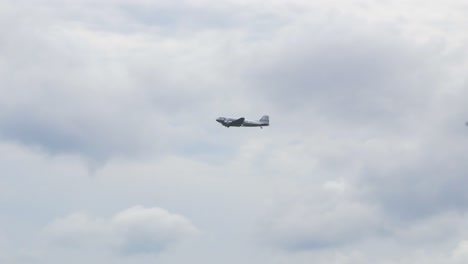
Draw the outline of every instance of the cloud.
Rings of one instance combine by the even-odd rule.
[[[356,196],[356,190],[346,182],[342,180],[325,182],[320,188],[316,187],[303,188],[295,194],[290,194],[272,205],[262,222],[262,234],[281,247],[292,251],[296,251],[339,247],[349,243],[354,243],[384,234],[387,230],[386,222],[380,209],[374,205],[360,200]]]
[[[98,247],[116,250],[120,253],[125,255],[146,254],[156,254],[164,250],[172,244],[187,237],[198,234],[200,231],[195,227],[184,217],[176,214],[172,214],[165,210],[157,207],[147,208],[140,206],[134,206],[118,213],[109,219],[98,218],[94,218],[84,213],[75,213],[63,218],[57,219],[52,222],[45,228],[44,233],[48,240],[57,245],[75,249],[93,247]]]
[[[57,14],[54,5],[47,5],[33,13],[34,19],[23,14],[24,6],[9,6],[19,14],[15,17],[9,12],[4,13],[12,22],[10,28],[4,28],[7,41],[1,48],[4,56],[0,63],[6,74],[0,78],[1,89],[9,96],[1,98],[0,135],[2,139],[40,148],[52,154],[79,154],[92,161],[104,161],[117,156],[144,156],[175,152],[182,146],[207,133],[203,126],[187,128],[187,124],[199,124],[202,116],[210,121],[217,116],[207,108],[207,102],[213,98],[212,87],[220,87],[224,72],[216,70],[218,45],[212,35],[204,36],[171,37],[155,32],[148,26],[134,29],[133,33],[94,28],[82,20],[62,17]],[[82,15],[87,12],[86,6],[75,9]],[[177,136],[177,142],[163,139]],[[214,43],[216,46],[204,47],[204,43]],[[125,21],[126,15],[115,14]],[[119,25],[110,25],[117,28],[123,22],[118,20]],[[191,114],[198,111],[196,117]],[[65,12],[71,9],[64,8]]]
[[[29,251],[45,263],[81,262],[100,263],[153,263],[145,257],[157,254],[161,262],[182,263],[189,261],[235,263],[455,263],[464,261],[468,197],[464,192],[468,143],[466,135],[467,60],[466,5],[462,0],[437,3],[417,0],[400,3],[376,1],[270,1],[268,5],[261,1],[131,1],[25,1],[1,2],[0,83],[0,185],[1,223],[6,233],[0,258],[10,263],[23,263],[19,256]],[[213,120],[220,115],[257,118],[270,113],[273,125],[267,129],[224,129]],[[132,207],[112,215],[116,210],[136,204],[154,204],[185,215],[180,217],[159,208]],[[31,237],[47,224],[45,247],[38,246]],[[200,226],[207,235],[194,242],[188,239]],[[100,166],[90,176],[84,163],[98,161]],[[77,207],[91,213],[73,213]],[[24,248],[10,254],[13,248]]]
[[[399,25],[379,25],[378,28],[362,21],[353,15],[338,15],[332,18],[326,17],[311,19],[303,19],[283,28],[274,34],[274,46],[265,42],[267,48],[255,51],[255,59],[244,74],[244,78],[251,80],[252,86],[261,87],[255,90],[256,94],[267,100],[278,109],[290,113],[306,113],[310,115],[321,114],[332,120],[364,123],[371,122],[379,125],[383,122],[395,122],[401,119],[400,115],[428,107],[426,103],[433,95],[435,86],[443,76],[441,72],[434,74],[434,69],[428,66],[427,61],[437,61],[437,49],[430,43],[418,45],[396,31]],[[316,20],[322,19],[329,23],[318,24]]]
[[[421,128],[424,133],[414,132],[405,136],[399,135],[394,139],[394,135],[381,134],[381,138],[364,138],[358,142],[346,141],[344,137],[337,141],[329,141],[327,137],[316,135],[319,139],[303,139],[304,145],[313,146],[313,150],[305,148],[292,148],[287,145],[275,147],[275,151],[265,161],[274,168],[282,168],[280,160],[291,160],[292,168],[279,174],[294,177],[293,181],[283,177],[274,178],[277,194],[263,218],[261,224],[262,236],[268,237],[274,246],[292,251],[334,249],[365,243],[370,240],[386,241],[394,240],[401,244],[408,243],[412,248],[421,245],[430,247],[446,243],[454,239],[461,239],[467,234],[463,224],[467,207],[464,186],[464,177],[468,169],[462,160],[466,155],[466,138],[455,134],[447,139],[445,129],[435,129],[431,132]],[[289,153],[287,158],[278,160],[276,151],[280,153]],[[462,123],[459,129],[464,129]],[[443,152],[433,151],[443,149]]]
[[[461,160],[467,153],[463,146],[467,146],[465,140],[461,138],[457,143],[444,142],[441,146],[424,140],[420,149],[411,155],[409,160],[399,160],[399,165],[392,168],[382,168],[371,166],[365,170],[363,176],[360,180],[360,184],[366,185],[373,198],[384,206],[389,214],[399,218],[418,218],[453,210],[458,211],[466,211],[468,204],[468,197],[462,187],[466,181],[465,176],[468,169]],[[430,151],[439,147],[446,149],[442,152],[436,152]]]
[[[454,263],[466,263],[464,262],[468,261],[468,241],[466,240],[462,240],[464,241],[460,241],[460,242],[454,250],[453,249],[452,257],[456,262]]]

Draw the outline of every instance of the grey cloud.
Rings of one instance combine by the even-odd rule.
[[[451,212],[464,213],[467,208],[464,176],[468,170],[463,159],[466,155],[466,134],[461,136],[462,122],[458,120],[458,127],[451,123],[457,120],[448,111],[460,118],[464,110],[453,107],[461,104],[444,93],[462,90],[465,77],[458,75],[459,81],[450,81],[460,63],[450,58],[460,50],[443,51],[451,42],[418,41],[403,34],[400,24],[372,26],[352,16],[339,16],[332,19],[322,18],[330,23],[315,24],[306,18],[293,29],[283,28],[275,37],[284,41],[275,41],[276,46],[265,44],[265,50],[257,53],[250,69],[243,73],[257,88],[255,92],[276,107],[276,111],[288,117],[280,121],[300,124],[295,115],[303,116],[301,121],[312,124],[308,126],[297,125],[308,132],[302,132],[301,144],[310,146],[313,150],[291,151],[299,148],[291,144],[290,148],[283,146],[272,149],[273,154],[282,152],[297,155],[289,164],[294,164],[291,173],[298,175],[306,164],[311,164],[307,171],[310,179],[295,179],[305,185],[318,184],[326,176],[333,178],[343,176],[356,191],[355,196],[342,200],[348,210],[342,210],[341,203],[331,204],[328,210],[320,211],[320,207],[312,200],[313,194],[303,196],[309,200],[288,202],[289,208],[297,208],[266,216],[272,223],[269,230],[276,235],[277,242],[281,247],[296,249],[339,248],[374,238],[409,240],[398,236],[398,228],[410,233],[410,227]],[[370,211],[367,215],[359,210],[352,212],[354,203]],[[292,223],[287,219],[306,219],[307,224]],[[452,233],[462,232],[461,224],[457,224]],[[420,237],[418,241],[425,244],[432,243]],[[342,225],[334,222],[340,219],[347,219]],[[361,221],[354,219],[355,215],[363,216]],[[325,217],[335,213],[331,220]],[[446,222],[439,226],[450,226]],[[271,154],[267,160],[275,157]]]
[[[143,30],[153,34],[160,34],[168,36],[194,35],[214,31],[245,30],[254,32],[258,35],[266,36],[276,28],[285,24],[292,19],[282,13],[271,9],[263,8],[259,5],[254,3],[255,9],[232,0],[208,5],[202,2],[192,1],[173,2],[169,1],[101,1],[97,2],[87,1],[73,1],[73,8],[62,6],[63,2],[57,1],[42,1],[38,10],[39,4],[22,1],[16,1],[14,6],[37,13],[61,19],[61,21],[85,26],[103,32],[130,34],[141,34]]]
[[[346,202],[341,204],[330,206],[330,208],[319,210],[313,209],[317,206],[305,205],[303,209],[293,208],[284,212],[283,218],[273,220],[274,224],[268,229],[273,240],[282,247],[292,251],[311,250],[317,250],[338,247],[349,244],[359,242],[386,232],[382,219],[379,213],[369,205],[349,202]]]
[[[427,102],[433,97],[433,88],[444,78],[443,74],[428,66],[428,62],[437,61],[440,51],[432,44],[417,45],[407,38],[399,35],[399,25],[375,27],[369,25],[352,16],[342,16],[328,20],[329,23],[317,24],[306,19],[292,29],[285,27],[275,35],[277,46],[268,48],[253,55],[256,59],[244,76],[252,81],[253,86],[263,88],[255,89],[257,93],[285,111],[316,113],[341,121],[346,120],[362,122],[384,120],[392,123],[399,120],[401,115],[421,108],[428,107]]]
[[[417,245],[431,246],[444,244],[453,239],[462,239],[467,233],[463,223],[464,215],[467,209],[466,183],[465,176],[468,169],[463,160],[466,155],[466,140],[462,137],[440,138],[437,132],[431,136],[424,136],[393,142],[388,139],[375,140],[373,143],[363,142],[352,147],[336,143],[341,146],[334,155],[335,143],[327,142],[330,154],[317,157],[305,151],[293,154],[311,161],[316,160],[306,174],[300,178],[298,173],[302,168],[293,163],[296,176],[301,187],[296,187],[294,193],[288,189],[287,185],[279,187],[282,191],[269,212],[264,217],[264,234],[270,234],[276,246],[290,250],[318,250],[344,247],[375,239],[380,241],[395,240],[413,247]],[[348,158],[339,168],[327,167],[327,156],[340,158],[343,154]],[[345,180],[331,181],[325,179],[341,176]],[[321,188],[315,188],[322,180],[328,182]],[[345,172],[339,170],[342,166],[349,169]],[[407,137],[416,136],[412,134]]]
[[[360,191],[348,181],[342,180],[330,180],[319,186],[306,181],[297,193],[285,195],[280,196],[267,212],[261,223],[262,236],[267,237],[274,245],[292,252],[298,251],[319,250],[330,248],[337,248],[351,244],[358,243],[377,237],[385,235],[391,231],[383,211],[376,205],[360,199]]]
[[[465,150],[468,142],[463,138],[451,137],[452,142],[439,138],[432,138],[422,141],[419,149],[406,160],[402,159],[394,167],[384,169],[372,166],[365,170],[358,184],[364,185],[372,194],[372,199],[382,204],[390,215],[398,219],[406,218],[410,219],[419,218],[454,210],[462,212],[468,208],[468,197],[463,187],[467,184],[465,175],[468,171],[468,167],[463,160],[468,154]]]
[[[274,0],[269,7],[259,1],[230,4],[195,1],[174,3],[167,1],[69,1],[47,0],[33,3],[19,0],[0,3],[0,27],[4,37],[0,43],[0,137],[2,173],[0,178],[2,221],[8,229],[3,257],[8,261],[15,257],[6,250],[22,245],[48,220],[55,219],[44,232],[49,243],[43,247],[43,263],[87,262],[112,263],[152,263],[154,259],[138,258],[156,253],[162,262],[183,263],[190,261],[234,263],[451,263],[463,262],[465,254],[467,197],[465,193],[466,121],[466,31],[455,26],[464,24],[465,16],[452,3],[410,1],[403,3],[378,3],[374,1],[293,2],[299,10],[294,12]],[[267,129],[226,129],[213,122],[218,115],[258,117],[270,113],[273,125]],[[110,217],[96,217],[133,204],[152,204],[156,201],[165,208],[182,212],[210,234],[193,243],[186,243],[195,226],[167,212],[137,207]],[[82,163],[82,158],[109,161],[90,178]],[[92,212],[56,218],[80,207]],[[249,237],[254,221],[260,218],[260,231]],[[436,26],[443,20],[454,26],[449,29]],[[264,245],[274,245],[273,249],[262,250]]]
[[[10,30],[6,29],[10,44],[4,47],[5,60],[2,65],[6,72],[0,79],[5,95],[1,100],[0,135],[5,139],[39,147],[51,153],[78,153],[89,159],[101,161],[113,156],[163,153],[173,151],[191,139],[179,136],[176,141],[168,139],[186,132],[181,120],[188,124],[198,123],[199,118],[191,116],[195,108],[209,115],[205,106],[211,95],[205,92],[215,84],[205,80],[196,72],[210,65],[210,61],[198,62],[197,51],[187,51],[183,45],[174,47],[165,43],[165,38],[141,38],[107,32],[109,35],[66,21],[63,25],[41,13],[34,15],[38,22],[29,26],[25,15],[20,15]],[[191,132],[191,136],[206,133],[202,128]],[[144,49],[144,54],[137,49]],[[210,74],[217,75],[213,70]]]
[[[268,13],[260,14],[253,12],[246,8],[241,8],[234,5],[215,5],[208,8],[206,6],[188,5],[184,6],[176,5],[168,5],[164,6],[158,5],[124,5],[122,8],[123,12],[127,13],[131,18],[144,24],[151,26],[156,26],[165,30],[182,30],[182,32],[204,30],[214,30],[221,29],[226,30],[238,28],[251,24],[255,25],[256,30],[266,29],[270,29],[281,24],[280,18]]]
[[[3,139],[38,148],[53,154],[78,154],[94,163],[120,156],[135,157],[168,153],[181,153],[186,149],[209,156],[214,152],[223,155],[217,146],[222,140],[209,136],[208,124],[213,125],[212,120],[227,111],[242,114],[253,109],[252,102],[245,99],[245,91],[235,74],[231,74],[232,60],[231,52],[233,38],[229,32],[218,31],[205,34],[193,34],[171,37],[155,30],[149,25],[143,24],[125,31],[113,30],[141,16],[121,13],[127,7],[142,12],[162,8],[168,8],[183,17],[186,9],[167,4],[148,5],[145,1],[132,5],[117,6],[106,2],[93,5],[86,1],[78,3],[74,8],[65,8],[55,1],[49,1],[41,8],[36,8],[30,17],[23,12],[29,8],[24,2],[10,6],[18,15],[5,12],[6,19],[13,21],[10,28],[4,28],[8,41],[2,48],[5,58],[0,65],[6,72],[0,79],[5,95],[1,100],[0,135]],[[193,13],[193,17],[203,17],[204,12],[211,12],[224,19],[244,20],[238,12],[232,12],[229,5],[220,7],[220,12],[202,6],[188,5],[187,10]],[[255,11],[245,11],[250,21],[261,20],[263,16]],[[192,31],[202,33],[211,21]],[[104,28],[93,27],[94,22],[100,25],[112,23]],[[275,23],[282,20],[274,16],[267,19]],[[212,146],[205,154],[200,146]],[[228,155],[233,152],[232,146],[227,144]],[[242,30],[255,35],[246,25]],[[238,105],[239,100],[245,102],[242,106]],[[108,9],[113,10],[110,14],[104,11]]]

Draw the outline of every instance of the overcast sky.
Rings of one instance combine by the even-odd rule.
[[[468,3],[464,0],[420,0],[398,1],[372,0],[333,0],[323,1],[287,0],[187,0],[183,1],[117,0],[1,0],[0,9],[0,262],[13,264],[136,263],[204,263],[393,264],[459,264],[468,262],[468,128],[465,124],[468,119]],[[256,118],[270,114],[270,128],[226,128],[215,122],[217,116]]]

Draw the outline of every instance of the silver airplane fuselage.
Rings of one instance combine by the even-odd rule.
[[[259,120],[246,120],[242,117],[237,119],[233,118],[221,117],[219,117],[215,120],[224,126],[227,127],[235,126],[233,127],[259,127],[261,128],[265,126],[269,126],[269,116],[264,116]]]

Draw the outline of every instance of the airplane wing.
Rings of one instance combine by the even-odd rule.
[[[244,122],[245,118],[242,117],[229,123],[228,125],[231,126],[239,127],[242,126],[243,122]]]

